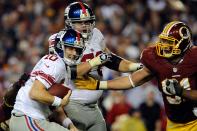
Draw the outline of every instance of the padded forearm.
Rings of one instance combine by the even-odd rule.
[[[120,63],[123,59],[120,57],[112,53],[111,56],[112,56],[110,61],[107,62],[103,65],[110,69],[117,71],[119,71],[119,67]]]

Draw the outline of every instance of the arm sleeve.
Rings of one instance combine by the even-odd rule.
[[[42,59],[42,61],[39,65],[39,66],[38,70],[34,72],[36,75],[36,79],[43,83],[47,89],[51,87],[53,84],[61,81],[61,78],[63,78],[63,75],[64,71],[60,65],[58,65],[58,61],[53,61]]]
[[[119,70],[119,68],[120,62],[124,59],[112,53],[111,56],[112,56],[110,61],[107,62],[103,65],[110,69],[117,71]]]
[[[93,35],[92,39],[93,41],[92,42],[100,45],[102,51],[104,51],[106,48],[106,42],[103,35],[99,29],[95,28],[93,30]]]

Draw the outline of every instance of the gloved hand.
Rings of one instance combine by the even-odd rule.
[[[138,70],[142,69],[143,68],[143,64],[141,63],[139,63],[137,69]]]
[[[129,70],[131,71],[135,71],[143,68],[143,64],[141,63],[133,63],[129,65]]]
[[[92,68],[93,67],[98,66],[105,63],[105,62],[110,61],[112,56],[111,55],[110,53],[106,53],[104,52],[102,53],[96,57],[92,59],[89,61],[88,61]]]
[[[166,91],[171,94],[173,95],[182,96],[183,91],[183,87],[181,87],[178,81],[174,79],[169,79],[171,80],[167,79],[165,82],[166,87]]]
[[[76,88],[81,89],[96,90],[98,86],[99,82],[99,80],[97,80],[90,76],[83,76],[79,77],[75,80],[74,81]]]

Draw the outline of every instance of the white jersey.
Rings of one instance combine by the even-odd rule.
[[[36,79],[40,81],[41,83],[45,85],[46,89],[49,89],[53,83],[60,83],[64,80],[69,78],[66,77],[70,75],[67,75],[66,66],[62,58],[61,59],[58,55],[54,55],[50,54],[43,57],[42,57],[40,61],[36,64],[31,73],[30,79],[26,82],[24,86],[20,89],[17,95],[16,100],[14,107],[14,109],[12,112],[18,111],[22,112],[26,115],[31,117],[35,119],[46,119],[51,112],[48,105],[44,104],[41,103],[31,99],[29,95],[30,90],[32,87],[33,83],[35,80]]]
[[[104,38],[101,32],[96,28],[94,28],[93,31],[92,39],[87,43],[85,51],[84,50],[83,55],[81,61],[81,62],[85,62],[90,60],[99,55],[106,47],[106,46],[104,42]],[[84,103],[96,103],[97,101],[101,96],[103,91],[99,90],[94,91],[92,90],[83,90],[77,89],[73,83],[69,84],[71,85],[67,85],[68,87],[72,87],[73,90],[70,99],[73,100],[79,100],[83,102]],[[102,77],[102,72],[100,68],[95,68],[91,70],[90,74],[97,79],[101,79]]]

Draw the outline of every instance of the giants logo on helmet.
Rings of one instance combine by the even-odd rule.
[[[88,11],[87,12],[87,8],[85,12],[82,11],[84,10],[80,10],[80,18],[83,19],[89,19],[90,17],[90,15]]]

